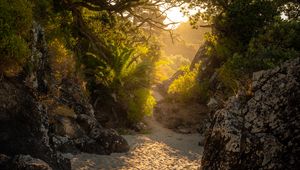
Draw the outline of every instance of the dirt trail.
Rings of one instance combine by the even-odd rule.
[[[84,154],[76,155],[71,159],[72,165],[72,169],[77,170],[119,169],[129,170],[128,169],[146,170],[151,169],[157,170],[170,169],[199,169],[202,152],[203,148],[197,145],[200,138],[199,134],[179,134],[163,127],[152,118],[146,120],[151,128],[151,134],[133,135],[123,135],[129,143],[131,147],[130,151],[127,153],[115,153],[111,155],[104,155]]]
[[[99,155],[82,153],[82,154],[71,157],[72,169],[77,170],[97,170],[101,169],[126,170],[167,170],[171,169],[173,170],[186,169],[191,170],[200,168],[200,161],[202,156],[203,148],[197,145],[201,138],[200,134],[183,134],[177,133],[169,129],[165,128],[152,117],[150,118],[146,118],[146,122],[151,129],[149,134],[129,135],[122,135],[128,142],[131,148],[128,153],[114,153],[110,155]],[[156,91],[153,92],[157,102],[163,100],[163,97]]]

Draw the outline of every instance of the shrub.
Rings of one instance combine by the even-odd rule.
[[[56,80],[60,80],[65,77],[71,76],[75,71],[75,60],[73,57],[71,52],[67,49],[62,41],[58,39],[55,39],[49,43],[49,44],[50,64]]]
[[[244,62],[243,63],[244,59],[243,57],[239,55],[235,55],[232,59],[230,59],[217,70],[218,72],[218,79],[222,84],[225,88],[224,90],[223,88],[223,93],[229,96],[232,94],[236,93],[239,87],[239,77],[241,69],[242,69],[246,66]]]
[[[248,89],[249,83],[252,73],[256,71],[272,68],[277,66],[284,61],[293,58],[300,56],[300,47],[298,42],[300,41],[299,33],[300,31],[300,26],[299,22],[291,21],[280,21],[280,20],[269,26],[266,30],[257,36],[252,38],[245,52],[236,53],[229,57],[221,66],[218,70],[218,79],[222,84],[225,88],[222,90],[228,95],[236,93],[238,89],[243,88]]]
[[[128,103],[128,111],[127,115],[129,120],[132,122],[137,122],[141,120],[144,116],[151,116],[153,112],[153,109],[156,103],[156,102],[149,89],[143,88],[139,88],[141,89],[134,90],[131,96],[123,96],[123,100],[127,102],[125,103]]]
[[[204,102],[207,100],[208,96],[208,82],[204,81],[200,82],[199,83],[197,79],[199,70],[199,63],[194,69],[190,71],[188,66],[187,66],[180,68],[184,71],[183,75],[180,76],[175,80],[173,82],[169,87],[168,92],[171,96],[174,99],[181,102],[187,102],[193,100],[199,100],[200,102]]]
[[[29,38],[29,35],[32,24],[32,9],[31,5],[28,1],[24,0],[8,0],[6,1],[0,1],[0,52],[1,50],[0,59],[0,66],[1,70],[0,71],[6,73],[10,72],[15,75],[21,68],[29,55],[29,50],[27,42]],[[12,70],[16,73],[12,73],[11,71]]]

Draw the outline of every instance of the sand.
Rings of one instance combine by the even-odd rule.
[[[124,135],[131,147],[130,151],[127,153],[114,153],[110,155],[99,155],[82,153],[82,154],[71,156],[72,169],[77,170],[98,170],[102,169],[131,170],[168,170],[170,169],[175,170],[184,169],[191,170],[200,168],[200,162],[203,150],[204,149],[197,145],[201,138],[200,134],[183,134],[177,133],[165,128],[152,118],[148,118],[147,123],[151,128],[151,132],[148,134],[128,135]]]

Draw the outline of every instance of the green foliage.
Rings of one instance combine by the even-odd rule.
[[[299,44],[300,40],[299,36],[300,30],[300,23],[293,21],[281,21],[279,20],[272,25],[263,33],[256,37],[252,38],[249,44],[247,51],[241,54],[237,54],[237,53],[230,58],[218,69],[219,75],[219,79],[228,90],[229,88],[232,92],[236,92],[240,85],[244,82],[251,78],[251,73],[264,69],[268,69],[277,66],[284,61],[293,58],[300,56],[300,49]]]
[[[191,0],[190,5],[191,8],[200,7],[207,10],[192,16],[191,24],[197,27],[199,18],[206,20],[212,24],[212,33],[206,35],[205,53],[201,56],[206,68],[199,72],[200,82],[204,82],[212,77],[216,71],[218,74],[217,79],[223,93],[228,96],[231,95],[241,88],[247,88],[252,73],[264,69],[272,68],[289,59],[300,56],[299,45],[300,40],[299,17],[299,9],[300,5],[298,1],[280,0],[281,1],[249,0],[237,0],[233,1],[217,0]]]
[[[33,8],[34,18],[40,22],[42,22],[46,23],[48,19],[51,19],[51,15],[53,15],[53,10],[52,12],[53,5],[53,1],[49,0],[31,0],[29,1],[33,2]]]
[[[139,121],[145,116],[151,116],[153,112],[153,109],[156,103],[154,98],[151,94],[151,92],[149,89],[143,88],[142,88],[134,90],[131,94],[126,94],[126,95],[122,97],[127,100],[128,113],[128,117],[130,121],[134,123]]]
[[[163,52],[160,58],[155,64],[155,79],[157,82],[161,82],[168,79],[169,78],[174,74],[176,73],[176,71],[182,66],[191,64],[190,63],[190,61],[188,59],[181,55],[167,55],[164,53]]]
[[[186,102],[198,100],[201,102],[205,102],[207,100],[208,94],[208,83],[205,81],[198,83],[197,78],[199,70],[199,65],[197,65],[194,70],[189,70],[189,67],[187,66],[182,67],[181,69],[183,72],[183,74],[179,76],[176,80],[175,79],[169,87],[168,92],[168,93],[172,99],[174,99],[177,101],[182,102]]]
[[[250,43],[245,57],[254,60],[261,60],[260,63],[261,63],[260,67],[252,68],[250,66],[249,71],[257,71],[258,69],[271,68],[286,60],[299,56],[300,52],[300,21],[292,21],[278,20],[264,31],[263,33],[258,36],[253,38]]]
[[[1,53],[0,58],[0,66],[2,71],[6,71],[12,68],[19,70],[22,65],[26,59],[29,55],[29,50],[27,42],[29,38],[29,35],[32,24],[32,9],[31,5],[28,1],[24,0],[11,0],[7,1],[0,1],[0,49]]]
[[[19,36],[15,35],[9,35],[11,36],[4,37],[0,42],[1,46],[2,56],[4,59],[11,60],[15,59],[18,61],[20,61],[27,57],[29,51],[28,48],[27,42]]]
[[[240,72],[243,68],[247,67],[248,61],[245,61],[243,57],[239,55],[236,54],[218,69],[218,80],[223,83],[222,84],[225,88],[226,89],[222,92],[229,96],[233,93],[235,93],[238,91],[240,84],[239,82],[242,82],[241,77],[244,76],[242,72]],[[254,65],[257,63],[251,63]]]
[[[204,103],[206,104],[208,102],[210,94],[210,87],[209,80],[202,80],[201,82],[197,81],[198,85],[199,83],[198,88],[195,94],[193,95],[197,95],[197,99],[200,103]]]
[[[55,39],[48,43],[48,45],[50,58],[50,63],[51,69],[55,79],[59,82],[64,78],[69,77],[71,77],[73,73],[74,75],[75,69],[75,61],[71,51],[67,49],[64,43],[59,39]]]
[[[115,100],[125,108],[127,113],[126,117],[131,122],[135,122],[140,121],[143,116],[151,114],[155,103],[149,89],[150,89],[151,78],[155,61],[158,57],[157,49],[157,45],[152,38],[145,42],[147,34],[142,29],[132,30],[132,25],[123,20],[115,16],[110,16],[106,11],[94,13],[89,11],[85,11],[85,17],[89,24],[89,28],[94,32],[96,36],[104,42],[106,47],[109,51],[109,60],[105,60],[101,54],[95,49],[91,43],[87,46],[86,50],[82,51],[82,55],[79,59],[84,66],[84,70],[88,79],[90,91],[100,99],[107,100],[107,96],[115,95]],[[107,103],[108,107],[116,103]],[[85,40],[81,43],[87,43]],[[128,97],[129,93],[132,97]]]
[[[266,26],[270,24],[274,20],[274,16],[279,14],[276,8],[275,3],[271,1],[259,0],[255,1],[249,0],[237,0],[232,3],[228,5],[225,15],[218,16],[215,21],[217,25],[216,27],[221,27],[218,29],[225,30],[220,32],[222,36],[237,40],[240,44],[241,43],[245,45],[250,41],[250,39],[254,36],[258,34],[262,26]]]

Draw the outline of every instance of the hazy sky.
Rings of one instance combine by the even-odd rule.
[[[190,19],[181,12],[179,7],[175,7],[173,8],[172,8],[167,11],[166,12],[167,17],[165,21],[163,22],[166,24],[173,22],[178,22],[183,23],[181,22],[186,22]],[[173,25],[167,28],[174,29],[176,28],[180,25],[178,24],[174,25]]]
[[[180,7],[175,7],[168,9],[165,13],[167,17],[165,21],[163,22],[166,24],[174,22],[178,22],[179,24],[171,25],[167,28],[171,29],[175,29],[181,24],[179,23],[187,22],[189,19],[189,17],[184,15],[181,11],[180,8],[184,7],[185,8],[189,8],[185,5],[184,5]],[[201,9],[199,8],[193,8],[195,9],[191,9],[188,11],[190,15],[192,15],[196,14],[200,9],[201,12]],[[164,6],[162,6],[161,9],[163,11],[168,8]]]

